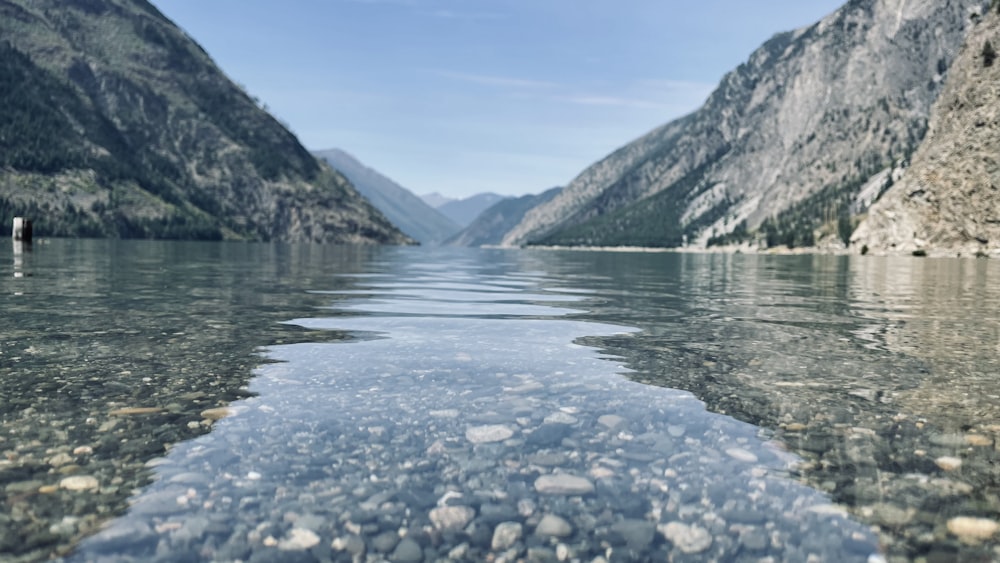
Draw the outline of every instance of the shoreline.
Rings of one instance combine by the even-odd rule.
[[[831,248],[833,247],[762,248],[751,245],[731,245],[707,247],[653,247],[631,246],[582,246],[536,245],[515,247],[494,245],[484,245],[479,248],[536,250],[551,251],[603,252],[641,253],[729,254],[782,255],[870,256],[883,257],[944,258],[963,258],[982,259],[995,257],[1000,258],[1000,248],[976,252],[968,249],[946,248],[930,248],[922,249],[926,254],[916,254],[912,251],[898,250],[872,249],[864,253],[859,249],[853,247]]]

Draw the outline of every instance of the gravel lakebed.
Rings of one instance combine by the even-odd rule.
[[[569,320],[566,309],[493,300],[490,316],[453,314],[470,303],[467,291],[501,291],[505,286],[452,287],[445,284],[434,288],[440,315],[427,314],[428,300],[397,296],[375,301],[376,314],[295,320],[306,328],[350,331],[367,337],[339,344],[295,344],[268,348],[269,363],[258,368],[249,390],[258,396],[234,402],[208,434],[180,444],[148,463],[155,481],[132,500],[128,512],[82,543],[66,561],[663,561],[882,561],[875,534],[821,494],[787,476],[797,460],[756,427],[709,411],[691,393],[637,384],[619,375],[626,370],[594,349],[572,343],[579,337],[631,332],[627,327]],[[441,300],[449,291],[462,292],[463,305]],[[356,299],[340,310],[365,309]],[[517,300],[545,299],[545,295],[519,295]]]

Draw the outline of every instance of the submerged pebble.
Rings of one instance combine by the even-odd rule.
[[[100,485],[99,481],[95,477],[89,476],[82,475],[66,477],[60,481],[60,487],[70,491],[82,491],[98,489]]]
[[[948,520],[947,525],[948,531],[964,540],[981,541],[987,540],[1000,533],[1000,522],[991,519],[967,517],[958,517]]]
[[[482,444],[496,442],[500,442],[512,437],[514,433],[512,429],[503,425],[487,425],[483,426],[477,426],[471,427],[466,430],[466,438],[471,442],[475,444]]]

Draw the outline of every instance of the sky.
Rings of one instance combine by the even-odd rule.
[[[486,191],[509,195],[535,193],[566,184],[593,163],[654,128],[697,109],[723,77],[775,33],[809,25],[838,8],[840,0],[432,0],[152,0],[155,6],[201,45],[229,77],[262,102],[310,150],[340,148],[417,194],[438,192],[455,199]]]

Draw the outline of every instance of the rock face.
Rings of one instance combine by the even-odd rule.
[[[911,154],[925,134],[931,106],[940,93],[945,75],[971,22],[970,13],[980,13],[984,0],[959,0],[947,2],[892,0],[853,0],[813,26],[776,35],[727,76],[699,111],[654,130],[587,169],[554,199],[533,209],[502,239],[505,245],[541,244],[679,246],[685,241],[705,245],[711,237],[760,227],[764,221],[797,205],[810,230],[851,207],[866,179]]]
[[[437,210],[424,202],[421,198],[375,170],[366,166],[348,153],[338,148],[314,152],[315,156],[321,158],[343,174],[363,196],[406,234],[423,244],[435,244],[440,243],[460,230],[457,224]]]
[[[225,76],[201,48],[145,0],[91,0],[67,3],[54,0],[0,0],[0,103],[4,108],[0,131],[0,229],[9,229],[11,215],[34,218],[36,236],[95,236],[145,238],[232,239],[362,243],[402,243],[411,242],[356,193],[345,178],[310,155],[287,129],[259,107],[257,102]]]
[[[447,240],[446,244],[454,246],[466,246],[475,247],[487,245],[499,245],[508,231],[515,227],[521,222],[528,211],[551,200],[561,192],[562,188],[556,187],[537,195],[527,195],[520,197],[501,200],[484,211],[470,224],[464,229]]]
[[[853,244],[867,246],[874,252],[885,253],[922,251],[932,254],[1000,254],[1000,156],[997,151],[1000,141],[1000,61],[993,62],[1000,44],[1000,8],[993,6],[969,32],[965,45],[950,71],[945,89],[934,108],[927,137],[913,157],[911,165],[872,207],[853,235]]]

